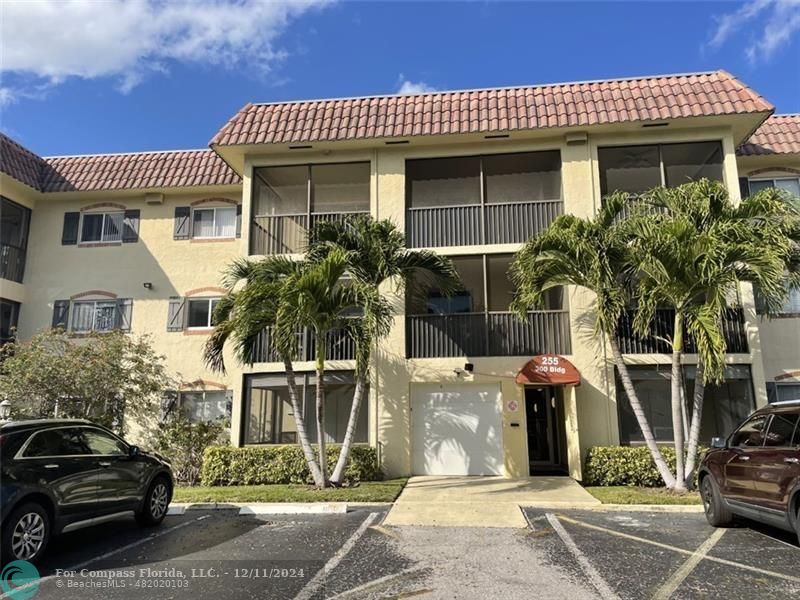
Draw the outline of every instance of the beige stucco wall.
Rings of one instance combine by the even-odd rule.
[[[405,228],[405,160],[417,158],[559,149],[562,159],[562,194],[565,212],[589,218],[600,203],[597,148],[608,145],[723,140],[725,182],[734,198],[738,198],[738,171],[731,129],[719,125],[719,121],[698,121],[694,128],[642,130],[628,125],[617,130],[607,127],[589,135],[585,144],[568,145],[561,132],[536,132],[511,140],[480,140],[458,143],[452,137],[438,144],[429,138],[417,145],[277,153],[256,152],[245,157],[242,187],[198,190],[162,190],[166,196],[163,205],[145,205],[143,192],[78,193],[39,195],[9,186],[17,195],[4,194],[34,208],[25,281],[17,290],[3,280],[3,297],[23,298],[19,332],[23,339],[51,323],[53,301],[96,289],[134,299],[132,326],[133,334],[151,333],[156,349],[165,355],[169,372],[185,382],[203,380],[218,383],[234,391],[231,437],[237,443],[241,424],[242,376],[247,373],[282,372],[281,364],[261,364],[241,369],[229,355],[227,376],[207,371],[201,360],[205,335],[166,332],[169,296],[184,296],[192,289],[219,286],[221,269],[234,257],[248,254],[252,168],[257,166],[356,161],[369,161],[371,172],[371,211],[374,216],[391,220]],[[369,403],[371,444],[378,446],[388,475],[403,475],[411,473],[411,396],[415,383],[498,383],[501,387],[503,439],[506,475],[515,477],[528,475],[528,454],[525,421],[524,388],[513,381],[517,372],[530,357],[468,357],[406,360],[404,296],[391,284],[384,291],[393,302],[398,315],[390,333],[376,353]],[[581,461],[589,446],[619,443],[614,372],[604,340],[597,338],[585,318],[592,308],[593,296],[582,289],[568,289],[564,299],[570,312],[572,352],[566,356],[582,373],[582,385],[563,391],[569,474],[580,479]],[[741,290],[747,316],[751,353],[729,357],[730,363],[751,364],[758,404],[765,402],[764,383],[780,373],[800,369],[800,319],[765,324],[755,317],[750,289]],[[98,202],[112,202],[141,210],[140,242],[109,247],[61,246],[63,212],[75,211]],[[241,239],[209,243],[172,240],[174,207],[210,197],[223,197],[243,202]],[[447,255],[498,254],[517,251],[519,244],[435,249]],[[626,358],[630,363],[669,363],[667,355],[637,355]],[[352,369],[352,362],[330,363],[328,369]],[[474,364],[474,373],[455,374],[468,361]],[[310,362],[296,365],[298,371],[314,369]],[[508,400],[518,400],[518,410],[509,412]],[[143,287],[144,281],[153,283],[151,291]],[[697,360],[689,354],[687,364]]]
[[[765,380],[800,383],[800,316],[782,316],[771,319],[758,317]],[[767,155],[739,157],[738,162],[740,176],[755,178],[784,177],[800,177],[800,155]]]
[[[56,194],[38,199],[33,211],[24,283],[25,295],[19,323],[19,337],[25,339],[51,324],[54,301],[88,293],[87,298],[101,299],[106,294],[133,299],[131,331],[134,335],[150,334],[155,350],[166,357],[165,363],[169,373],[183,389],[218,389],[221,385],[238,395],[239,369],[229,356],[229,372],[225,375],[207,370],[201,358],[207,334],[203,332],[167,332],[169,296],[221,295],[214,291],[194,291],[199,289],[219,287],[221,272],[241,250],[241,239],[205,241],[193,240],[173,240],[173,219],[175,206],[188,206],[197,201],[212,198],[226,198],[239,202],[242,196],[236,186],[190,193],[166,192],[162,205],[147,205],[143,194],[129,193]],[[130,209],[140,209],[139,242],[107,246],[61,245],[64,212],[81,210],[98,203],[111,203]],[[144,287],[145,281],[152,284],[151,290]]]

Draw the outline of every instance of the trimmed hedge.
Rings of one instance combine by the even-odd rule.
[[[589,486],[627,486],[660,487],[665,485],[653,462],[649,451],[646,446],[614,446],[610,447],[591,447],[588,451],[583,471],[583,484]],[[674,470],[675,466],[675,453],[673,447],[661,446],[662,453],[669,467]],[[698,448],[698,463],[703,454],[707,451],[707,448]]]
[[[312,479],[301,448],[293,445],[276,445],[274,446],[252,446],[246,447],[210,446],[205,450],[202,470],[201,485],[206,486],[254,485],[263,484],[298,484],[311,483]],[[376,449],[365,445],[353,445],[345,473],[345,480],[352,482],[359,481],[375,481],[383,478],[379,467]],[[339,455],[340,446],[328,446],[326,450],[329,473],[333,470]]]

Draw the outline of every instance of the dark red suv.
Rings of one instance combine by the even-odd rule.
[[[711,449],[703,459],[699,471],[699,485],[707,520],[713,526],[724,526],[730,523],[735,514],[797,533],[800,539],[800,415],[800,400],[771,404],[754,412],[728,439],[714,438]]]

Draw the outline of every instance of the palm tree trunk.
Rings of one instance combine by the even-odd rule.
[[[651,429],[635,391],[632,381],[615,336],[613,334],[608,336],[614,362],[618,370],[622,383],[647,447],[650,452],[655,466],[665,483],[666,487],[671,488],[675,487],[675,478],[671,472],[655,440]]]
[[[704,372],[704,366],[702,358],[698,358],[693,396],[692,416],[687,445],[687,456],[685,470],[685,479],[687,487],[692,487],[694,479],[694,471],[697,457],[705,388],[703,376]]]
[[[325,402],[324,375],[325,353],[325,335],[320,335],[315,332],[316,354],[316,422],[318,441],[318,450],[322,480],[322,484],[318,487],[329,487],[326,448],[325,432],[324,428],[325,416]]]
[[[338,485],[342,483],[342,481],[355,435],[361,404],[367,388],[366,373],[365,374],[357,376],[354,394],[346,432],[343,440],[338,459],[331,478],[331,482]]]
[[[295,417],[295,423],[297,431],[297,436],[314,482],[317,487],[322,487],[324,480],[318,463],[306,431],[304,419],[304,410],[298,399],[296,382],[292,364],[290,360],[284,359],[284,366],[286,375],[288,391],[290,400]]]
[[[674,445],[676,457],[675,491],[686,491],[685,479],[684,458],[685,449],[684,440],[684,429],[682,405],[682,381],[681,362],[683,346],[683,316],[680,311],[676,311],[674,322],[671,381],[671,405]]]

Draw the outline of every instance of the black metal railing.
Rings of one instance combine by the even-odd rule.
[[[355,356],[355,344],[351,336],[345,330],[336,330],[329,333],[326,340],[326,360],[353,360]],[[254,362],[258,363],[275,362],[282,362],[274,347],[271,337],[271,328],[267,328],[259,336],[257,342]],[[298,351],[297,360],[306,361],[313,361],[316,357],[316,342],[311,332],[307,330],[301,330],[296,333],[298,340]]]
[[[407,341],[407,358],[415,358],[502,356],[525,356],[544,353],[569,354],[571,350],[569,315],[567,310],[531,311],[526,320],[521,320],[515,313],[505,312],[440,314],[436,315],[410,315],[406,317]]]
[[[412,208],[407,209],[406,233],[408,247],[443,247],[488,244],[522,243],[546,228],[555,218],[563,213],[563,200],[551,200],[486,204],[469,204],[434,207]]]
[[[669,341],[673,337],[675,311],[671,309],[658,309],[652,322],[647,336],[641,337],[635,334],[633,325],[634,310],[625,311],[618,322],[617,338],[621,351],[626,354],[668,354],[672,352]],[[725,339],[728,353],[749,353],[743,309],[739,307],[725,309],[722,324],[722,329]],[[698,350],[693,336],[685,334],[685,353],[694,353]]]
[[[15,282],[22,283],[24,274],[26,255],[26,249],[6,244],[0,244],[0,278]]]
[[[351,211],[345,212],[308,213],[280,215],[263,215],[253,217],[250,241],[250,255],[265,255],[295,253],[302,253],[308,244],[309,219],[312,227],[322,221],[341,221],[350,216],[360,214],[368,214],[368,211]]]

